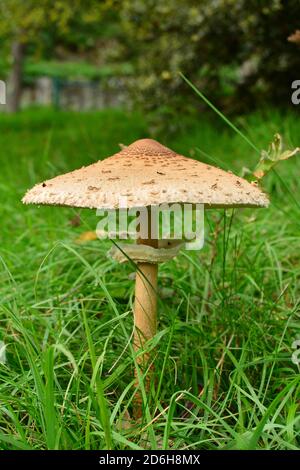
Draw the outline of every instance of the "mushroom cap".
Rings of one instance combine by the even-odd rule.
[[[269,202],[267,196],[254,184],[221,169],[178,154],[154,140],[148,139],[143,139],[135,142],[114,155],[90,165],[54,178],[37,185],[27,192],[22,201],[26,204],[39,204],[69,206],[81,208],[112,209],[120,207],[120,198],[122,198],[122,207],[133,208],[170,203],[181,203],[204,204],[205,208],[216,207],[267,207]]]

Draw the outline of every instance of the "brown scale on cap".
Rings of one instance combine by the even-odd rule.
[[[127,207],[137,207],[155,205],[162,203],[201,203],[208,207],[267,207],[269,202],[267,196],[257,187],[231,173],[178,154],[157,142],[150,139],[143,139],[135,142],[109,158],[39,184],[27,192],[23,199],[23,203],[29,203],[78,207],[111,209],[118,207],[119,197],[123,194],[128,194]]]

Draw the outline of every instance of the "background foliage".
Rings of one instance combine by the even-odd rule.
[[[274,101],[288,104],[291,84],[300,65],[300,54],[295,45],[286,39],[299,25],[300,5],[298,1],[285,1],[227,0],[203,1],[188,0],[183,3],[179,0],[155,1],[151,0],[119,2],[121,23],[135,56],[137,71],[135,84],[138,88],[140,101],[149,109],[155,109],[163,103],[170,109],[181,110],[191,105],[191,100],[185,101],[189,91],[178,74],[180,70],[197,86],[204,90],[220,105],[227,106],[236,111],[244,111],[264,101]]]
[[[289,106],[291,83],[300,67],[300,55],[299,46],[288,39],[299,27],[300,3],[296,0],[272,0],[268,1],[248,0],[185,0],[107,0],[100,2],[93,0],[55,1],[43,0],[37,2],[14,0],[0,0],[2,19],[0,26],[0,36],[2,40],[0,63],[4,64],[9,55],[9,44],[17,39],[27,45],[26,56],[29,61],[62,60],[86,60],[92,66],[105,69],[112,68],[114,75],[123,75],[124,65],[127,72],[127,85],[131,92],[132,100],[149,113],[156,112],[158,108],[161,120],[168,121],[177,113],[190,113],[195,111],[192,94],[178,73],[183,72],[196,86],[205,91],[215,103],[230,112],[245,112],[257,106],[274,102]],[[79,71],[84,74],[86,69],[79,64]]]

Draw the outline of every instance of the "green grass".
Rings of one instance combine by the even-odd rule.
[[[0,115],[1,188],[0,283],[0,338],[7,346],[5,364],[0,364],[0,449],[137,449],[141,448],[204,449],[298,449],[300,440],[299,393],[300,380],[299,367],[291,363],[292,343],[299,333],[300,269],[300,222],[298,205],[300,161],[296,158],[281,165],[276,171],[290,190],[290,195],[276,174],[269,175],[265,184],[273,202],[268,210],[209,211],[206,215],[206,244],[201,252],[183,252],[175,259],[160,267],[159,332],[152,343],[156,377],[144,408],[143,422],[127,430],[121,428],[122,415],[132,412],[134,358],[129,343],[132,327],[133,282],[130,278],[132,265],[115,265],[106,255],[111,242],[92,241],[79,245],[75,241],[82,232],[95,229],[98,220],[94,212],[59,208],[22,206],[20,200],[25,190],[37,182],[104,157],[118,150],[118,143],[127,144],[148,134],[146,121],[137,113],[128,114],[115,110],[84,114],[66,113],[47,110],[30,110],[16,116]],[[258,157],[248,143],[219,121],[212,122],[204,117],[173,137],[159,138],[162,142],[181,152],[242,174],[242,167],[254,167]],[[238,119],[235,123],[258,148],[265,148],[275,132],[280,132],[289,146],[299,145],[300,129],[296,116],[272,111]],[[81,217],[81,226],[73,227],[70,222],[78,212]]]

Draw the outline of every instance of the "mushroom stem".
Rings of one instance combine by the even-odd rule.
[[[140,367],[142,373],[145,373],[149,364],[149,354],[142,352],[147,342],[156,334],[157,328],[157,287],[158,265],[149,263],[137,263],[135,294],[134,317],[134,349],[141,352],[137,358],[137,362]],[[138,389],[135,396],[134,409],[134,417],[139,419],[142,415],[142,395]],[[157,249],[158,241],[153,239],[152,240],[150,234],[148,239],[139,239],[137,243],[151,246]],[[145,378],[145,390],[148,391],[150,387],[151,375],[148,373]],[[136,373],[136,386],[138,387],[139,384]],[[151,233],[149,227],[149,234]]]

